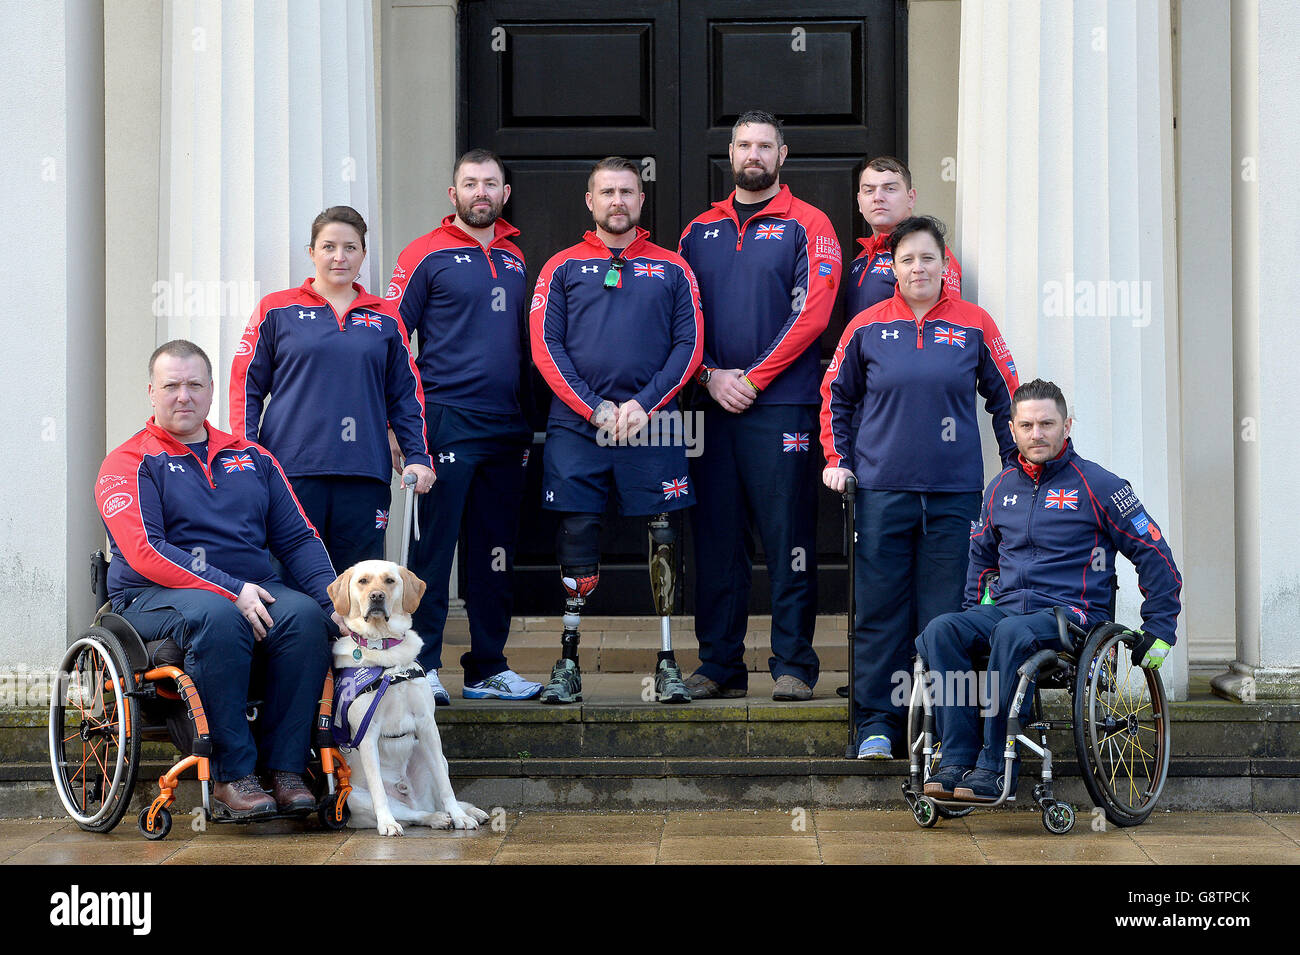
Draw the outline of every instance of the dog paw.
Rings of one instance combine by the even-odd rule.
[[[443,829],[448,829],[452,828],[452,819],[449,814],[442,812],[429,813],[427,824],[430,828]]]
[[[479,822],[473,817],[462,812],[451,814],[451,821],[452,827],[456,829],[475,830],[479,828]]]
[[[465,802],[460,802],[459,805],[462,811],[480,824],[488,822],[490,818],[489,814],[475,806]]]
[[[377,827],[380,834],[384,836],[402,836],[404,833],[402,826],[391,817],[387,820],[380,820]]]

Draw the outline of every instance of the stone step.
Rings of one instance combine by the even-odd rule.
[[[454,705],[438,709],[438,719],[447,756],[456,759],[544,758],[719,758],[742,757],[835,758],[845,753],[847,705],[833,690],[847,680],[845,673],[823,673],[811,702],[781,703],[771,701],[772,680],[766,673],[751,677],[749,697],[668,705],[641,700],[652,687],[638,674],[584,674],[584,703],[567,706],[546,706],[535,702],[467,701],[460,697],[461,679],[455,672],[443,675]],[[1173,757],[1300,758],[1300,704],[1265,703],[1241,704],[1214,698],[1202,681],[1193,684],[1192,699],[1171,704]],[[39,762],[48,758],[46,710],[33,707],[0,709],[0,763]],[[1068,698],[1061,690],[1043,694],[1048,719],[1065,718]],[[172,752],[166,743],[146,743],[145,757],[169,759]],[[1069,733],[1052,733],[1055,748],[1074,750]],[[543,682],[545,670],[524,675]]]
[[[500,806],[510,811],[573,809],[641,811],[649,810],[739,808],[899,808],[904,804],[900,792],[908,767],[902,760],[868,762],[838,758],[775,758],[669,759],[643,758],[553,759],[531,757],[522,759],[450,759],[451,776],[458,797],[488,810]],[[1223,757],[1173,760],[1160,804],[1161,811],[1191,810],[1300,812],[1300,759]],[[65,815],[49,776],[47,763],[0,765],[0,818]],[[1054,760],[1056,797],[1073,803],[1086,824],[1092,807],[1072,755]],[[166,762],[143,763],[130,811],[121,827],[131,828],[135,816],[156,792],[156,778],[165,770]],[[201,802],[197,782],[188,779],[180,786],[172,812],[179,825]],[[1017,809],[1033,809],[1032,790],[1041,764],[1028,758],[1018,791]]]
[[[616,617],[591,615],[582,618],[580,651],[584,673],[649,673],[654,666],[661,643],[660,617]],[[560,617],[513,617],[506,653],[511,666],[518,672],[548,672],[560,651],[562,624]],[[824,670],[847,670],[846,615],[819,615],[812,640]],[[745,640],[744,661],[751,673],[767,673],[770,654],[770,616],[752,616]],[[698,645],[694,634],[694,616],[672,616],[672,636],[675,653],[684,671],[690,673],[699,665]],[[451,673],[461,672],[460,657],[470,643],[468,618],[450,617],[444,630],[443,669]]]

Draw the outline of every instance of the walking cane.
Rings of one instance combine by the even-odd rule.
[[[409,544],[413,526],[415,539],[419,539],[418,520],[413,520],[417,515],[415,499],[415,491],[416,477],[412,474],[404,474],[402,480],[404,491],[404,509],[400,566],[408,567]]]
[[[845,516],[848,593],[848,619],[847,623],[849,667],[847,741],[846,758],[853,759],[857,758],[856,701],[856,666],[855,645],[856,623],[856,495],[857,485],[856,478],[851,475],[847,477],[841,503]]]

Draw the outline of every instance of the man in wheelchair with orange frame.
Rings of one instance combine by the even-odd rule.
[[[1049,830],[1062,833],[1073,823],[1073,809],[1051,799],[1051,754],[1022,735],[1032,702],[1040,711],[1028,728],[1054,728],[1043,719],[1034,683],[1057,670],[1068,670],[1074,692],[1074,726],[1081,771],[1090,793],[1116,823],[1133,826],[1148,815],[1168,767],[1168,718],[1157,671],[1175,641],[1182,581],[1167,542],[1127,482],[1077,455],[1069,439],[1071,424],[1063,394],[1054,383],[1036,380],[1020,386],[1012,398],[1012,427],[1020,455],[987,486],[979,521],[972,526],[965,610],[935,617],[916,640],[918,682],[924,681],[926,723],[939,743],[941,760],[923,782],[923,796],[905,784],[904,791],[921,825],[933,825],[934,815],[961,816],[972,807],[998,805],[1015,799],[1018,738],[1043,755],[1043,783],[1034,789]],[[1131,631],[1107,621],[1113,607],[1114,561],[1117,550],[1135,563],[1143,596],[1141,630]],[[909,734],[916,767],[919,719],[912,719]],[[1132,766],[1149,762],[1142,793]],[[1114,784],[1125,766],[1132,799]],[[986,672],[979,699],[970,698],[980,668]],[[1124,674],[1121,650],[1143,675]]]
[[[155,650],[149,665],[180,659],[202,702],[202,716],[210,733],[213,818],[236,821],[311,812],[318,804],[302,777],[329,663],[329,645],[335,635],[348,633],[325,590],[336,577],[324,546],[297,501],[279,463],[258,444],[242,441],[206,423],[213,396],[212,365],[203,350],[189,341],[177,340],[161,345],[150,358],[148,391],[154,418],[105,458],[95,489],[97,506],[108,531],[113,557],[107,573],[111,607]],[[255,740],[245,713],[255,649],[265,664],[266,682],[260,741]],[[277,576],[270,555],[276,555],[311,596],[286,587]],[[260,765],[271,776],[271,794],[262,789],[256,772]]]

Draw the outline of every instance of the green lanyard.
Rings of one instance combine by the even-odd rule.
[[[612,257],[609,270],[607,272],[603,283],[605,288],[613,288],[618,286],[621,271],[625,264],[625,260],[619,254]]]

